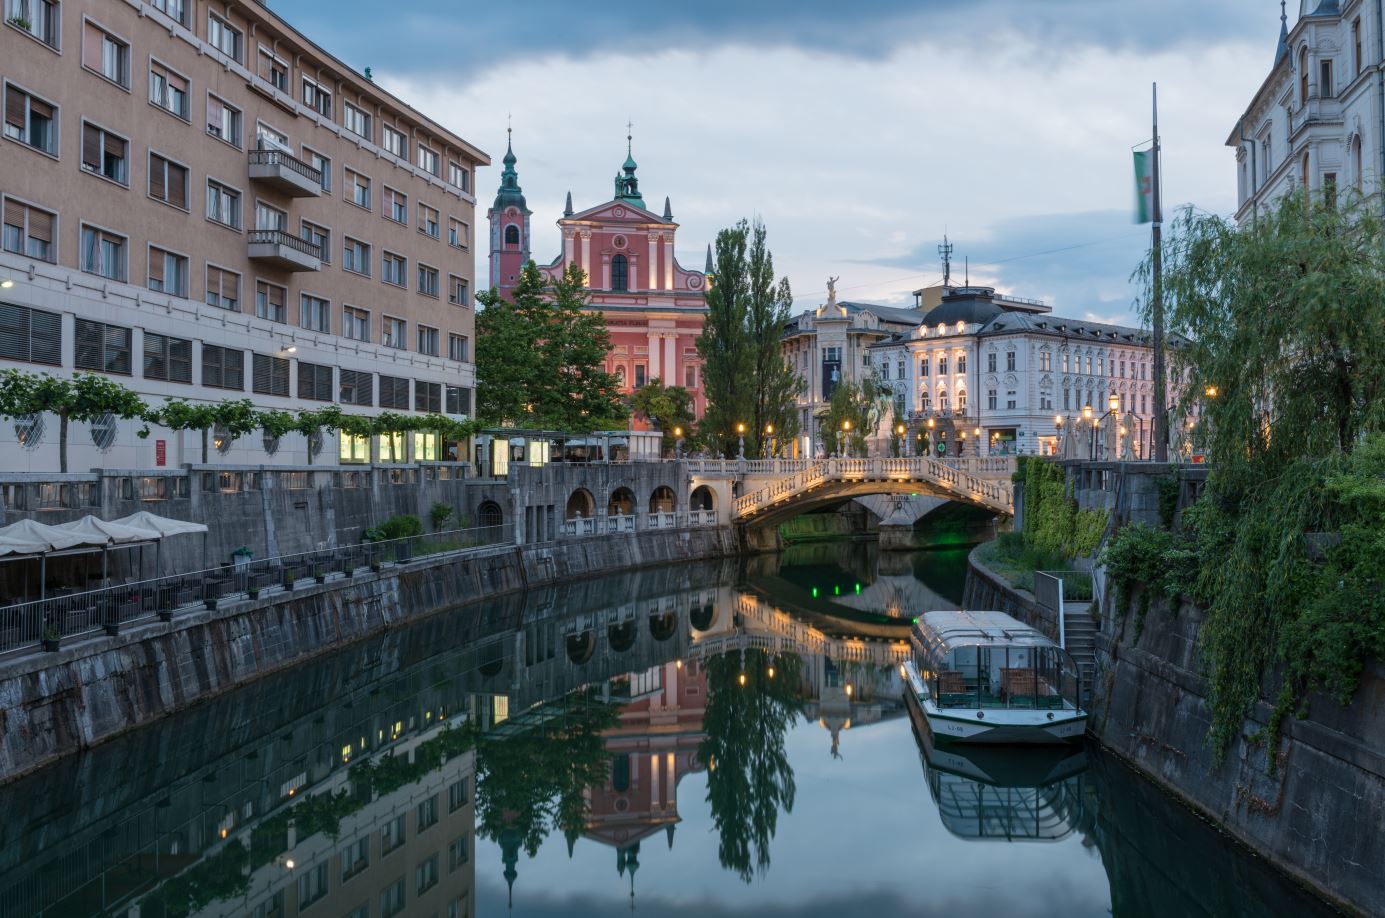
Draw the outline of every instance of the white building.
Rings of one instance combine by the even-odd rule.
[[[1225,142],[1236,151],[1238,175],[1238,222],[1252,216],[1265,204],[1300,186],[1332,196],[1338,188],[1352,188],[1368,195],[1380,191],[1380,178],[1385,172],[1385,82],[1381,76],[1385,31],[1380,4],[1363,0],[1300,0],[1298,16],[1291,29],[1282,10],[1279,40],[1271,69]]]
[[[1147,331],[1050,315],[1042,304],[999,296],[988,286],[951,288],[912,330],[869,345],[870,360],[879,381],[894,392],[894,416],[883,421],[871,449],[886,452],[897,425],[905,425],[905,451],[912,454],[929,447],[931,454],[968,455],[1052,454],[1057,447],[1057,417],[1074,424],[1088,405],[1097,420],[1107,413],[1110,394],[1116,394],[1121,416],[1131,415],[1138,428],[1131,433],[1138,445],[1150,434],[1153,406],[1152,351]]]

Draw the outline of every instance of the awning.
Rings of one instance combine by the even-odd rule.
[[[106,546],[122,544],[157,541],[162,535],[153,529],[136,527],[115,522],[105,521],[93,516],[89,515],[71,522],[57,525],[50,528],[65,531],[82,538],[84,544],[94,546]]]
[[[145,511],[140,511],[128,516],[111,521],[112,523],[142,529],[153,530],[163,537],[183,534],[208,533],[208,527],[204,524],[164,517]]]
[[[37,554],[78,547],[87,544],[86,539],[81,535],[29,519],[22,519],[12,524],[0,528],[0,556]]]

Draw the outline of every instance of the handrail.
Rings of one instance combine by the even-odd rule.
[[[898,480],[924,480],[960,496],[1006,513],[1013,513],[1013,494],[1009,480],[986,479],[930,457],[900,457],[896,458],[853,458],[822,460],[736,499],[733,505],[736,517],[749,516],[773,504],[803,492],[827,479],[843,481]]]
[[[283,165],[319,185],[322,183],[322,170],[313,167],[304,161],[285,151],[274,149],[253,149],[248,152],[248,165]]]
[[[316,259],[321,259],[321,248],[316,244],[309,242],[280,229],[252,229],[247,232],[247,244],[262,244],[283,245]]]

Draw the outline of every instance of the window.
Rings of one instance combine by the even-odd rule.
[[[466,362],[469,358],[468,338],[466,336],[454,334],[449,334],[449,359],[460,362]]]
[[[369,372],[348,370],[343,368],[339,372],[339,399],[343,405],[371,406],[373,402],[374,376]]]
[[[405,320],[384,315],[382,319],[382,337],[381,342],[383,346],[402,349],[406,347],[406,324]]]
[[[1006,354],[1006,364],[1007,372],[1014,372],[1016,369],[1016,351],[1008,351]]]
[[[1306,105],[1308,100],[1309,92],[1308,51],[1305,44],[1300,50],[1298,58],[1299,88],[1299,100],[1300,106]]]
[[[926,357],[925,357],[919,361],[919,373],[920,377],[927,378],[930,374],[930,360]]]
[[[959,354],[957,358],[957,362],[956,373],[965,373],[967,370],[967,362],[965,354]]]
[[[132,330],[127,328],[79,318],[75,320],[75,368],[125,375],[131,375]]]
[[[1065,351],[1062,355],[1061,366],[1062,364],[1062,372],[1066,374],[1070,369],[1070,355]]]
[[[997,410],[997,390],[993,389],[989,389],[987,393],[987,406],[988,410]]]
[[[394,128],[387,125],[382,127],[382,146],[388,152],[399,158],[407,160],[408,156],[406,135]]]
[[[471,390],[463,387],[445,386],[446,412],[453,415],[469,415],[471,410]]]
[[[944,412],[949,411],[950,409],[950,402],[948,394],[946,391],[940,391],[938,397],[939,409]]]
[[[1085,357],[1086,376],[1093,375],[1093,358],[1090,354]]]
[[[402,914],[405,908],[405,889],[404,878],[401,877],[382,891],[380,902],[382,918],[393,918],[397,915]]]
[[[345,882],[369,866],[370,840],[368,834],[347,844],[341,851],[341,881]]]
[[[504,244],[508,246],[519,246],[519,231],[517,226],[512,224],[505,227],[504,240]]]
[[[8,252],[52,263],[56,261],[56,254],[54,245],[56,217],[54,213],[25,204],[8,197],[4,202],[3,215],[3,249]]]
[[[288,64],[263,46],[259,47],[259,76],[281,92],[287,92],[288,80]]]
[[[0,359],[31,362],[61,367],[62,357],[62,317],[58,314],[0,302]]]
[[[382,216],[402,224],[407,224],[408,214],[407,195],[385,185],[382,196]]]
[[[257,281],[256,288],[256,317],[280,323],[286,322],[286,288],[263,281]]]
[[[331,118],[333,114],[332,92],[325,86],[312,78],[305,76],[302,79],[302,100],[304,104],[326,118]]]
[[[18,28],[44,43],[55,49],[59,48],[60,21],[58,0],[6,0],[5,9],[5,18],[7,23]]]
[[[160,380],[190,384],[192,380],[192,344],[190,340],[170,337],[145,331],[144,336],[144,357],[143,372],[146,379]]]
[[[1105,370],[1105,360],[1104,356],[1100,356],[1097,358],[1096,371],[1096,375],[1101,376],[1106,375]]]
[[[1039,355],[1040,359],[1040,372],[1046,372],[1051,371],[1051,352],[1045,350],[1041,350]],[[1124,371],[1122,369],[1122,376]]]
[[[432,175],[436,176],[440,176],[440,159],[438,154],[434,151],[425,147],[420,144],[418,147],[417,163],[420,168]]]
[[[345,171],[345,183],[350,202],[360,207],[370,210],[372,206],[371,197],[371,179],[347,167]]]
[[[370,342],[370,315],[368,311],[351,306],[343,306],[342,333],[346,338],[364,342]]]
[[[945,354],[939,357],[938,364],[938,376],[946,376],[948,373],[948,358]]]
[[[305,400],[332,401],[333,395],[333,368],[329,365],[320,365],[299,360],[298,365],[298,397]]]
[[[11,85],[5,87],[5,113],[4,136],[56,157],[58,150],[57,110],[55,106]]]
[[[240,205],[241,199],[240,192],[209,178],[207,182],[207,219],[239,231],[241,224]]]
[[[408,410],[409,406],[410,380],[406,378],[400,378],[383,375],[379,375],[379,408]],[[399,819],[402,834],[402,815]]]
[[[464,777],[449,786],[448,791],[448,810],[449,814],[453,813],[470,802],[469,783],[468,778]]]
[[[921,391],[920,395],[921,401],[921,409],[925,412],[931,411],[931,397],[929,392],[926,389]]]
[[[150,197],[184,210],[188,210],[188,189],[189,173],[186,167],[173,162],[158,154],[151,152],[149,156],[149,182],[148,193]]]
[[[130,51],[129,44],[117,38],[94,23],[86,21],[83,32],[82,66],[124,88],[129,89],[129,69]]]
[[[642,364],[637,364],[634,368],[635,388],[641,387],[646,384],[646,367]]]
[[[417,327],[418,353],[436,357],[439,352],[439,334],[437,329],[421,325]]]
[[[321,175],[321,187],[324,193],[330,194],[332,183],[332,163],[331,159],[307,147],[302,147],[302,158],[314,169],[318,170]]]
[[[306,220],[302,220],[300,227],[300,238],[317,248],[320,254],[320,260],[325,264],[330,264],[331,241],[329,229]]]
[[[441,394],[441,384],[418,381],[415,384],[415,392],[414,407],[416,411],[432,413],[440,413],[442,409]],[[436,818],[436,800],[434,797],[431,802],[434,821]],[[420,818],[422,816],[424,804],[420,804],[419,809]],[[420,825],[419,831],[431,824],[431,822],[426,825]]]
[[[611,291],[627,291],[629,282],[628,277],[628,264],[626,256],[618,254],[611,259]]]
[[[83,169],[123,185],[128,185],[128,143],[125,139],[91,123],[83,123],[82,165]]]
[[[1007,398],[1007,410],[1014,410],[1016,407],[1016,392],[1013,390],[1008,390],[1006,394]]]
[[[462,165],[454,161],[449,161],[449,180],[451,184],[466,192],[470,192],[469,170]]]
[[[418,293],[433,297],[439,296],[439,274],[436,268],[420,264],[418,268]]]
[[[298,893],[297,906],[300,911],[325,896],[328,891],[328,863],[325,861],[313,867],[305,869],[298,875]]]
[[[419,230],[432,238],[437,239],[440,235],[440,216],[439,211],[421,202],[418,206],[419,212]]]
[[[301,296],[300,309],[300,324],[303,328],[326,333],[330,332],[330,301],[308,294],[304,292]]]
[[[404,843],[406,835],[404,814],[400,814],[384,825],[380,831],[381,841],[381,855],[387,855]],[[382,382],[386,378],[382,376]]]
[[[189,120],[189,84],[187,79],[156,61],[151,63],[150,72],[150,102],[185,120]]]
[[[156,247],[149,248],[149,264],[147,285],[150,290],[162,292],[181,297],[187,297],[188,261],[187,257]]]
[[[1353,20],[1351,28],[1353,51],[1354,73],[1360,74],[1362,67],[1362,51],[1361,22],[1359,17]]]
[[[251,914],[252,918],[283,918],[285,905],[285,897],[284,890],[280,889],[271,894],[266,900],[257,904]]]
[[[161,11],[180,24],[186,24],[185,19],[185,0],[150,0],[150,4],[155,8]]]
[[[202,345],[202,382],[204,386],[242,391],[244,387],[243,375],[244,361],[244,351],[207,344]]]
[[[469,225],[454,218],[449,218],[449,244],[456,247],[463,248],[468,248],[470,245],[470,229]]]
[[[466,833],[454,839],[448,846],[448,855],[449,871],[453,871],[467,864],[469,860],[469,837]]]
[[[418,895],[422,895],[437,884],[439,875],[438,868],[438,856],[435,854],[418,865],[416,869],[416,891]]]
[[[965,413],[967,406],[967,394],[965,390],[959,390],[957,394],[957,410],[962,413]]]
[[[211,306],[238,311],[240,298],[240,275],[212,265],[207,265],[206,303]]]
[[[239,149],[242,142],[242,133],[243,115],[240,109],[233,106],[216,96],[208,94],[207,103],[207,133]]]
[[[267,204],[261,201],[257,201],[255,207],[255,229],[260,230],[270,230],[284,232],[287,228],[287,212]]]
[[[82,245],[81,254],[81,270],[113,280],[123,282],[126,278],[126,238],[94,227],[83,226],[81,232]]]
[[[382,282],[402,287],[407,286],[407,258],[385,251],[382,256]]]
[[[1319,90],[1321,98],[1332,98],[1334,95],[1333,76],[1333,64],[1330,59],[1320,60],[1320,83]]]
[[[434,794],[416,805],[416,832],[421,832],[429,828],[437,822],[439,817],[438,797]],[[422,388],[426,384],[422,384],[418,387]]]
[[[882,362],[881,368],[882,380],[890,380],[890,366],[888,360]]]
[[[241,62],[243,57],[243,33],[238,29],[234,27],[226,20],[214,13],[209,13],[208,30],[208,42],[224,54],[237,62]]]
[[[685,389],[692,390],[697,389],[697,367],[689,365],[684,367],[684,380],[683,384]]]
[[[368,244],[345,236],[343,269],[369,277],[371,273],[371,248]]]
[[[1071,390],[1068,388],[1064,388],[1063,393],[1063,409],[1066,411],[1071,409]]]
[[[252,362],[252,392],[287,397],[289,393],[289,359],[281,358],[255,353]]]
[[[351,132],[366,139],[371,139],[370,115],[349,103],[344,103],[342,123],[344,127]]]

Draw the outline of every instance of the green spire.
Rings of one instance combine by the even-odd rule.
[[[502,161],[504,165],[501,175],[501,183],[493,206],[495,210],[502,210],[511,205],[516,206],[519,210],[527,212],[527,204],[518,181],[517,172],[515,166],[517,159],[512,150],[511,136],[511,129],[507,128],[507,151]]]
[[[632,134],[627,132],[627,157],[622,167],[623,173],[616,176],[614,182],[614,199],[628,202],[642,208],[646,206],[638,187],[638,180],[635,175],[637,164],[633,159],[632,150]],[[632,131],[632,123],[627,128]]]

